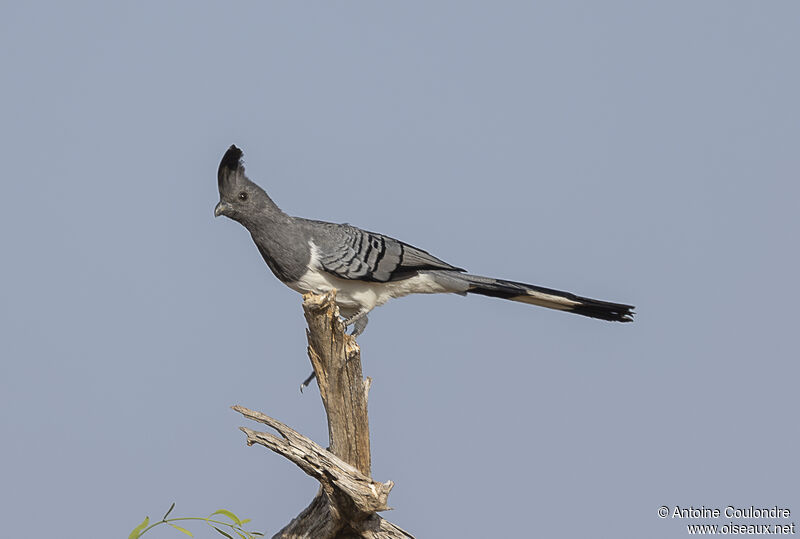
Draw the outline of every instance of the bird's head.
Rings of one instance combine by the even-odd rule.
[[[239,222],[246,226],[251,219],[266,210],[268,206],[275,206],[264,191],[264,190],[247,178],[242,160],[243,152],[234,145],[231,145],[222,158],[218,170],[218,185],[220,200],[216,206],[214,212],[215,217],[223,215]]]

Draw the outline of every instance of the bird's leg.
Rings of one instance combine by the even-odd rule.
[[[360,311],[350,317],[344,318],[343,323],[345,327],[352,325],[354,326],[350,334],[351,336],[356,337],[363,333],[368,323],[368,317],[367,315],[369,311],[363,310],[365,311]],[[307,386],[315,379],[317,373],[313,372],[301,383],[300,392],[302,393]]]
[[[343,322],[346,327],[352,324],[353,328],[350,335],[356,337],[363,333],[368,323],[368,319],[367,315],[369,311],[363,310],[347,318],[345,318]]]
[[[304,389],[316,378],[316,374],[313,370],[310,375],[302,382],[300,388],[300,392],[303,393]]]

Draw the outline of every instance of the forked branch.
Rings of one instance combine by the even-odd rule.
[[[308,354],[315,372],[328,421],[330,449],[326,449],[277,420],[259,412],[239,406],[232,407],[247,418],[266,425],[275,430],[279,436],[240,427],[247,437],[247,445],[259,444],[283,455],[320,482],[321,489],[310,505],[277,534],[273,538],[358,538],[381,539],[412,538],[410,534],[381,518],[376,512],[389,509],[386,504],[393,482],[382,483],[373,481],[370,476],[371,467],[367,405],[370,380],[363,380],[359,348],[354,338],[346,334],[335,303],[335,290],[322,295],[305,294],[303,306],[307,322]]]

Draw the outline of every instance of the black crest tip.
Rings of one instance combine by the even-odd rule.
[[[234,145],[231,145],[224,155],[220,163],[220,169],[228,169],[235,170],[240,166],[243,153],[241,149],[240,149]]]

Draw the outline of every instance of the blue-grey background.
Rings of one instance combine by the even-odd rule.
[[[312,499],[318,484],[286,460],[259,447],[246,448],[233,403],[265,411],[325,445],[327,433],[318,392],[297,393],[298,384],[309,372],[300,297],[272,277],[244,229],[232,221],[213,218],[218,160],[231,142],[243,147],[249,174],[290,214],[350,223],[400,238],[472,271],[638,305],[635,324],[614,324],[482,297],[441,296],[404,298],[375,311],[361,342],[365,373],[375,379],[369,403],[375,479],[396,481],[387,518],[421,537],[684,537],[686,522],[658,519],[658,506],[783,506],[798,512],[798,252],[800,144],[800,6],[795,2],[226,2],[78,2],[3,2],[0,12],[2,235],[0,406],[0,505],[6,537],[33,537],[48,529],[64,537],[123,537],[147,515],[157,519],[174,500],[178,517],[231,508],[271,535]],[[167,528],[149,532],[155,538],[181,536]],[[189,526],[202,538],[216,533]]]

